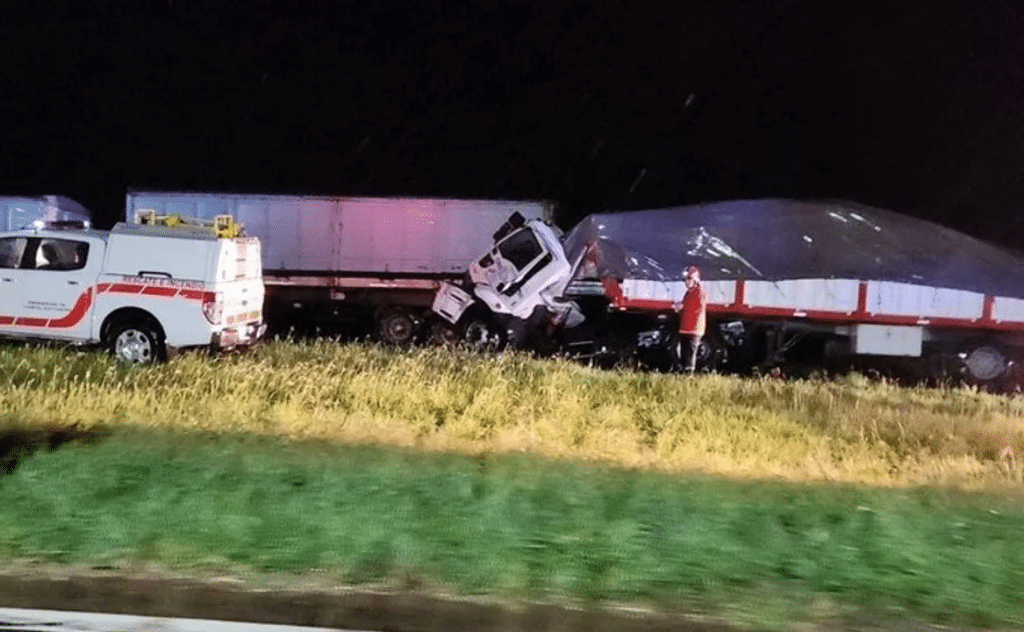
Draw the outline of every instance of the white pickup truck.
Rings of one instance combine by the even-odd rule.
[[[207,347],[217,350],[252,345],[265,331],[262,313],[264,294],[259,240],[251,237],[226,237],[213,226],[117,224],[111,231],[92,230],[71,221],[49,226],[37,221],[34,228],[0,234],[0,336],[7,338],[57,340],[78,344],[103,344],[120,360],[129,364],[142,364],[166,358],[180,348]]]

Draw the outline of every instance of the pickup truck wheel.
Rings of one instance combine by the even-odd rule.
[[[155,328],[146,323],[135,322],[116,325],[111,332],[110,343],[110,350],[113,356],[122,363],[129,365],[139,365],[152,363],[163,358],[163,348],[162,341]]]

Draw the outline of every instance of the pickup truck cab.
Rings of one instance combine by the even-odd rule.
[[[221,350],[254,344],[265,332],[262,314],[264,292],[259,240],[249,237],[223,238],[213,227],[117,224],[111,231],[90,230],[79,223],[65,222],[55,226],[37,222],[35,228],[0,234],[0,336],[9,338],[55,340],[84,345],[102,344],[124,363],[141,364],[163,359],[180,348],[203,347]]]

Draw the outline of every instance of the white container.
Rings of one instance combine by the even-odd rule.
[[[451,277],[463,274],[476,256],[492,247],[492,234],[516,211],[526,218],[551,220],[552,206],[549,202],[451,199],[335,197],[172,192],[132,192],[127,194],[126,221],[134,222],[138,211],[152,210],[159,214],[174,214],[210,218],[227,213],[246,226],[246,234],[258,237],[262,245],[264,270],[271,277],[275,272],[414,275]]]

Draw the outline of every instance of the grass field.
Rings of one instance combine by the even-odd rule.
[[[0,348],[0,429],[6,437],[29,437],[21,453],[8,451],[9,475],[0,477],[0,556],[10,561],[85,564],[133,569],[150,564],[193,571],[294,573],[333,582],[376,584],[514,599],[641,604],[676,611],[711,612],[759,627],[785,629],[794,621],[827,622],[889,617],[981,625],[1024,624],[1024,505],[1021,501],[1024,401],[963,390],[903,389],[854,376],[840,381],[786,381],[601,372],[565,362],[323,343],[269,345],[246,357],[216,359],[187,355],[167,365],[127,371],[100,355],[55,349]],[[74,426],[84,439],[51,451],[44,448],[55,430]]]
[[[536,454],[677,471],[692,471],[743,478],[854,482],[876,485],[922,485],[1019,489],[1024,479],[1024,399],[953,389],[908,389],[855,376],[837,381],[789,381],[711,376],[694,377],[595,370],[565,362],[542,362],[515,355],[492,357],[432,350],[396,351],[377,347],[320,342],[309,344],[270,344],[248,357],[214,360],[194,354],[164,366],[127,371],[99,354],[46,349],[0,348],[0,423],[34,427],[99,426],[242,432],[299,439],[312,438],[478,453],[527,451]]]

